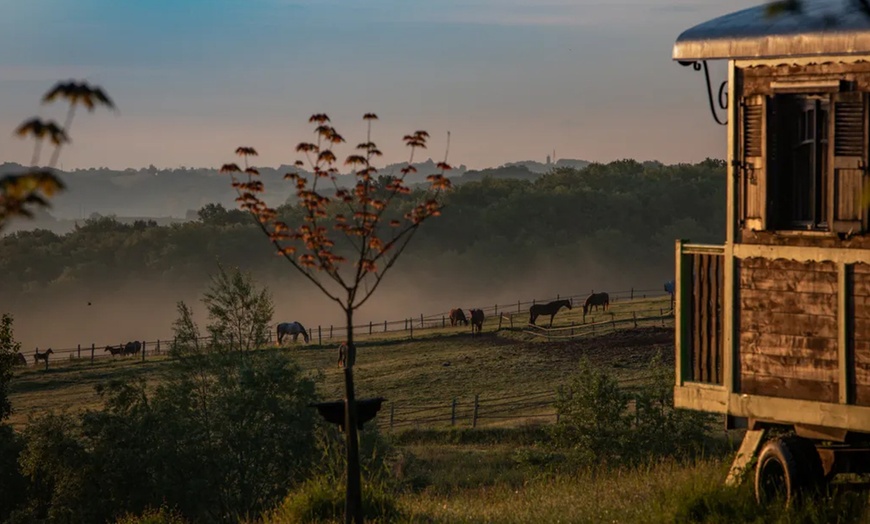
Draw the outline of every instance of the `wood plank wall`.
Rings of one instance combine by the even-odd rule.
[[[850,305],[853,315],[849,315],[850,321],[848,331],[852,336],[855,362],[855,403],[866,406],[870,405],[870,264],[859,263],[853,265],[849,274]]]
[[[723,297],[724,259],[721,254],[693,254],[693,268],[691,316],[692,374],[692,381],[714,384],[723,384],[723,352],[724,344],[722,335],[723,317]]]
[[[778,397],[831,402],[838,402],[838,337],[837,304],[838,276],[836,264],[829,262],[800,262],[781,259],[748,258],[737,261],[739,278],[739,347],[740,391],[744,393]]]

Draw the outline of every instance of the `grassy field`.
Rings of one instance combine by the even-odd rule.
[[[420,428],[390,432],[390,442],[409,459],[399,464],[396,471],[406,486],[396,501],[404,522],[448,523],[595,522],[861,522],[866,514],[852,509],[867,500],[838,496],[795,511],[775,513],[760,511],[754,504],[750,488],[726,490],[721,487],[733,450],[740,436],[714,430],[719,443],[704,459],[660,460],[633,468],[570,469],[561,457],[541,444],[553,419],[520,418],[471,430],[467,417],[460,417],[456,428]],[[673,366],[673,328],[648,327],[565,341],[548,341],[516,330],[490,331],[476,338],[463,329],[433,330],[412,341],[405,339],[369,340],[362,342],[355,369],[359,397],[384,396],[388,405],[438,405],[442,415],[455,397],[464,407],[476,393],[481,399],[511,396],[522,398],[535,392],[556,390],[574,377],[581,357],[610,370],[624,385],[635,384],[649,376],[649,360],[660,354],[663,366]],[[53,362],[48,371],[32,367],[19,371],[12,385],[13,423],[21,428],[29,416],[51,409],[76,411],[100,406],[94,387],[110,379],[160,381],[168,361],[161,356],[142,362],[137,359]],[[336,364],[337,352],[331,348],[302,344],[282,349],[263,349],[293,353],[302,367],[316,379],[323,398],[341,398],[342,375]],[[268,522],[291,522],[277,513]],[[378,417],[383,427],[389,406]]]

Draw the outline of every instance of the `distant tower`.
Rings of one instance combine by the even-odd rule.
[[[550,155],[547,155],[546,160],[546,165],[550,165],[551,161],[551,159]]]

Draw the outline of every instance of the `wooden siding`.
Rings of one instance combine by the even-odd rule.
[[[740,392],[775,397],[834,402],[838,402],[838,350],[837,297],[838,282],[837,265],[831,262],[800,262],[781,259],[748,258],[738,261],[739,287],[739,346]]]
[[[757,66],[737,69],[736,73],[743,86],[743,96],[747,96],[761,94],[768,95],[773,93],[772,82],[786,80],[790,82],[813,81],[824,81],[828,80],[853,82],[856,90],[861,91],[870,91],[870,62],[858,62],[856,63],[834,63],[799,65]]]
[[[723,300],[724,263],[722,254],[692,254],[692,282],[690,326],[692,381],[719,385],[723,383]]]
[[[849,306],[853,314],[849,316],[851,322],[847,329],[853,342],[853,346],[855,370],[855,391],[854,398],[856,404],[870,406],[870,264],[864,263],[857,263],[852,266],[849,277],[850,302]]]

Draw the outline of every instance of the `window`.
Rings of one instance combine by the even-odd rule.
[[[758,95],[742,98],[739,126],[740,140],[739,218],[741,228],[753,230],[816,231],[854,234],[868,230],[868,209],[862,198],[867,180],[868,129],[867,98],[864,92],[777,93],[771,96]]]
[[[768,161],[771,194],[770,205],[770,226],[775,229],[828,230],[827,196],[828,137],[830,95],[775,95],[771,102],[773,132],[770,139],[775,141]]]

